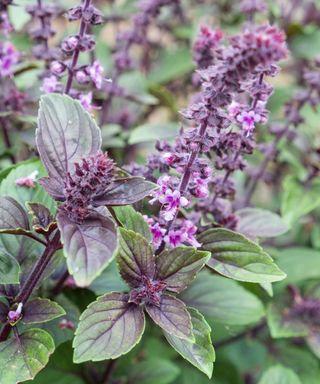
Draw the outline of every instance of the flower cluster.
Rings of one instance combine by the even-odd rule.
[[[89,210],[92,205],[94,197],[98,196],[105,191],[106,187],[112,183],[114,174],[114,162],[105,154],[98,152],[98,153],[87,158],[83,158],[81,163],[75,163],[75,169],[73,173],[68,173],[65,180],[65,186],[64,190],[65,200],[63,206],[72,221],[80,223],[88,216]]]
[[[163,7],[171,6],[175,13],[181,14],[180,0],[140,0],[137,5],[138,11],[132,18],[133,23],[132,28],[118,33],[115,51],[113,58],[114,64],[118,73],[121,73],[130,69],[136,66],[131,55],[131,48],[135,45],[141,46],[144,53],[140,65],[143,69],[147,70],[149,65],[148,52],[152,44],[148,39],[147,31],[153,19],[157,18]]]
[[[247,16],[249,20],[252,20],[254,15],[258,13],[262,13],[266,11],[267,9],[267,5],[264,0],[241,0],[240,4],[239,5],[239,11]]]
[[[5,41],[6,42],[0,42],[0,78],[8,77],[12,75],[15,63],[16,64],[17,64],[20,58],[20,54],[13,44],[9,42]]]
[[[7,36],[13,31],[13,27],[10,21],[8,10],[9,6],[12,5],[13,1],[14,0],[2,0],[0,3],[0,30],[3,34]]]
[[[36,43],[33,48],[32,52],[35,58],[40,60],[44,60],[47,67],[51,61],[57,59],[60,53],[58,49],[49,47],[49,39],[55,35],[55,32],[52,27],[52,19],[56,17],[61,11],[57,5],[53,4],[43,4],[42,0],[38,0],[36,4],[27,5],[26,10],[31,16],[35,26],[32,27],[29,32],[31,37]]]
[[[214,61],[218,53],[217,49],[223,37],[223,33],[220,29],[214,30],[208,26],[201,26],[200,30],[194,42],[193,47],[193,60],[196,65],[198,69],[204,69],[214,64]]]
[[[68,37],[63,40],[61,44],[61,49],[59,53],[51,63],[47,75],[43,80],[42,90],[46,93],[57,92],[63,92],[69,94],[73,97],[78,99],[85,109],[90,110],[93,108],[92,103],[93,95],[92,91],[85,93],[72,87],[74,79],[81,86],[91,84],[97,89],[102,89],[104,80],[103,69],[100,63],[96,60],[89,64],[83,65],[78,65],[78,61],[80,53],[93,51],[95,47],[95,37],[87,32],[89,27],[103,23],[103,17],[100,11],[91,4],[91,0],[86,0],[81,6],[77,6],[68,10],[67,15],[69,21],[76,21],[80,20],[80,26],[79,33]],[[63,91],[62,78],[67,73],[65,89]]]
[[[277,72],[276,62],[286,57],[287,51],[284,34],[274,27],[267,25],[247,27],[241,34],[229,38],[229,45],[224,48],[218,47],[218,54],[213,53],[213,64],[200,72],[202,79],[202,92],[196,102],[182,112],[183,117],[191,122],[191,126],[181,131],[173,146],[166,143],[160,143],[156,146],[160,154],[149,159],[149,164],[143,175],[149,177],[156,171],[169,173],[171,169],[182,175],[181,179],[169,175],[161,176],[158,182],[160,189],[155,192],[153,202],[158,201],[161,205],[159,218],[153,218],[152,229],[155,240],[155,245],[158,246],[162,235],[162,243],[166,242],[173,246],[175,241],[168,241],[168,237],[173,228],[175,219],[180,218],[180,227],[185,228],[187,223],[192,220],[194,225],[199,225],[201,216],[213,215],[214,220],[222,225],[233,228],[237,223],[228,200],[233,198],[235,191],[233,183],[228,177],[237,170],[243,170],[245,166],[243,155],[252,153],[255,143],[253,134],[257,123],[262,124],[267,121],[266,103],[272,92],[272,87],[263,80],[267,76],[274,76]],[[193,213],[184,212],[184,219],[177,216],[179,209],[193,206]],[[220,171],[213,175],[208,157],[214,161],[215,170]],[[181,236],[181,242],[192,244],[194,241]],[[244,92],[250,100],[249,104],[243,96]],[[192,195],[196,198],[192,206]]]

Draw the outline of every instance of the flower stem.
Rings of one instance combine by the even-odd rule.
[[[75,69],[77,64],[80,52],[80,50],[78,46],[77,46],[74,51],[72,57],[71,64],[68,69],[68,75],[66,85],[64,92],[65,94],[69,94],[72,85],[73,79],[75,73]],[[87,24],[84,19],[82,17],[81,21],[79,33],[79,42],[83,38],[86,32],[87,28]],[[85,0],[83,8],[83,12],[85,12],[90,5],[91,4],[91,0]]]
[[[43,253],[34,265],[34,266],[30,274],[20,289],[18,294],[15,299],[15,303],[21,303],[25,304],[27,302],[33,291],[39,282],[42,276],[44,271],[50,262],[52,257],[57,250],[61,248],[60,237],[60,233],[58,230],[54,235],[52,239],[48,243]],[[8,337],[12,328],[10,324],[5,324],[0,333],[0,342],[5,341]]]
[[[4,142],[5,145],[8,150],[11,150],[12,146],[12,145],[11,141],[7,124],[7,120],[4,118],[0,118],[0,122],[2,130]],[[9,156],[13,164],[17,162],[16,161],[15,158],[13,154],[9,154]]]
[[[191,153],[189,157],[188,161],[183,174],[178,190],[179,190],[180,194],[182,194],[187,190],[190,180],[192,167],[194,163],[198,156],[200,148],[199,144]],[[201,138],[203,137],[206,131],[207,127],[207,119],[206,119],[204,120],[203,120],[200,126],[198,133]],[[166,231],[165,235],[168,234],[168,233],[172,226],[177,216],[177,212],[175,216],[171,221],[169,221],[166,227]],[[156,254],[160,254],[166,245],[163,239],[162,242],[158,249],[157,248]]]

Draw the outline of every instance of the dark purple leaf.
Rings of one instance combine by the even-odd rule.
[[[165,282],[167,285],[166,289],[178,293],[185,289],[193,280],[198,272],[205,264],[209,260],[211,255],[210,252],[199,251],[194,248],[188,247],[177,247],[177,248],[167,251],[162,252],[156,259],[156,263],[157,269],[156,278]]]
[[[52,177],[44,177],[39,180],[40,185],[41,184],[48,194],[52,196],[55,200],[60,201],[64,201],[65,199],[63,192],[64,185],[62,180],[60,179],[56,179]]]
[[[109,216],[106,207],[100,209],[91,211],[90,215],[84,220],[82,224],[78,224],[70,220],[67,214],[63,209],[59,209],[57,217],[57,221],[61,234],[62,241],[64,245],[64,252],[66,256],[69,271],[73,276],[78,286],[88,286],[103,270],[112,260],[115,251],[117,247],[117,234],[115,224]]]
[[[101,138],[100,131],[93,119],[83,108],[79,102],[65,95],[55,94],[50,94],[41,97],[38,121],[38,127],[36,131],[36,137],[37,147],[42,161],[48,172],[49,176],[59,180],[64,178],[66,172],[73,171],[73,166],[75,162],[79,162],[82,158],[94,154],[100,149],[101,143]]]
[[[151,280],[154,276],[155,270],[155,257],[152,248],[145,238],[141,236],[141,235],[130,230],[129,231],[123,228],[119,228],[120,232],[119,249],[117,259],[121,276],[128,283],[130,287],[138,287],[141,285],[143,276],[149,277]]]
[[[26,303],[23,307],[23,317],[22,319],[23,323],[28,324],[41,323],[49,321],[59,317],[65,315],[65,311],[60,305],[55,302],[48,300],[50,299],[35,298]]]
[[[153,305],[147,304],[146,309],[149,315],[155,323],[168,333],[174,336],[184,339],[194,341],[194,337],[192,332],[192,328],[191,317],[189,313],[185,304],[180,300],[170,295],[164,294],[161,298],[160,307]]]
[[[0,197],[0,233],[18,234],[21,233],[29,232],[29,225],[28,218],[27,214],[21,205],[17,201],[10,197]]]
[[[32,218],[32,222],[33,228],[37,231],[49,232],[50,227],[53,223],[53,218],[51,214],[49,209],[43,205],[39,203],[28,203],[28,206],[33,217]]]
[[[98,205],[104,205],[117,206],[132,204],[151,194],[150,193],[158,186],[153,183],[147,181],[141,177],[132,177],[130,178],[126,178],[115,180],[110,187],[106,190],[104,194],[99,196],[95,198],[95,203],[98,207]]]
[[[79,363],[90,360],[99,361],[109,359],[114,359],[130,351],[140,340],[145,328],[145,319],[143,309],[136,305],[128,303],[128,295],[121,293],[109,293],[99,298],[86,309],[81,316],[79,325],[77,329],[73,345],[75,349],[74,354],[74,362]]]

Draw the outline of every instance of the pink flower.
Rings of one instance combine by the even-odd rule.
[[[10,324],[14,324],[21,318],[23,303],[19,303],[16,309],[17,310],[10,310],[8,314],[8,320]]]
[[[29,176],[16,179],[15,183],[19,186],[23,186],[29,188],[35,188],[36,186],[35,182],[36,182],[38,174],[38,172],[39,171],[35,170]]]
[[[18,62],[20,58],[20,54],[16,49],[12,43],[8,42],[3,42],[5,43],[0,43],[0,76],[2,77],[6,77],[12,75],[12,67]]]
[[[240,113],[241,112],[240,105],[238,102],[235,101],[231,101],[233,102],[228,106],[228,111],[231,116],[234,117]]]
[[[13,27],[11,23],[10,22],[8,15],[6,12],[1,12],[0,15],[0,31],[2,31],[6,37],[7,36],[8,36],[10,32],[14,31],[13,30]]]
[[[195,247],[200,247],[201,245],[196,239],[194,235],[195,235],[197,231],[197,227],[189,220],[185,220],[184,225],[185,242]]]
[[[199,198],[204,198],[208,197],[209,192],[208,189],[208,180],[207,180],[199,177],[194,180],[196,184],[196,186],[194,190],[194,195]]]
[[[81,104],[84,108],[85,109],[90,112],[93,108],[92,103],[92,92],[90,92],[86,94],[80,94],[79,96],[79,100]]]
[[[40,89],[44,92],[47,93],[52,93],[56,91],[59,83],[57,77],[52,75],[52,76],[44,78],[42,86]]]
[[[172,221],[177,211],[180,207],[184,207],[188,205],[188,201],[185,197],[181,196],[180,192],[177,190],[172,191],[171,189],[167,189],[164,194],[159,197],[159,202],[163,204],[164,212],[163,211],[163,216],[166,221]]]
[[[248,137],[252,133],[255,127],[255,123],[257,123],[261,121],[261,117],[259,113],[258,115],[254,110],[252,110],[248,112],[244,111],[237,115],[237,121],[242,124],[242,127],[244,131],[246,131]]]
[[[170,166],[175,162],[177,157],[176,156],[176,155],[170,152],[167,152],[162,155],[164,156],[162,156],[165,163]]]
[[[72,321],[67,319],[64,319],[60,321],[59,325],[58,325],[60,329],[68,329],[73,330],[75,329],[75,325]]]
[[[170,230],[168,234],[164,237],[164,241],[170,246],[174,248],[182,244],[183,242],[183,238],[182,231],[178,230]]]
[[[88,69],[89,74],[91,79],[95,85],[97,87],[95,88],[101,89],[103,80],[102,72],[103,74],[103,68],[99,62],[97,61],[95,61]]]

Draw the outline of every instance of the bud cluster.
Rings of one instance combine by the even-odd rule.
[[[104,192],[107,186],[112,183],[114,176],[114,162],[110,159],[106,153],[99,152],[96,154],[82,159],[82,163],[75,163],[75,168],[73,172],[69,172],[66,176],[64,189],[65,201],[63,205],[71,220],[80,223],[87,217],[93,202],[93,198],[98,196]]]

